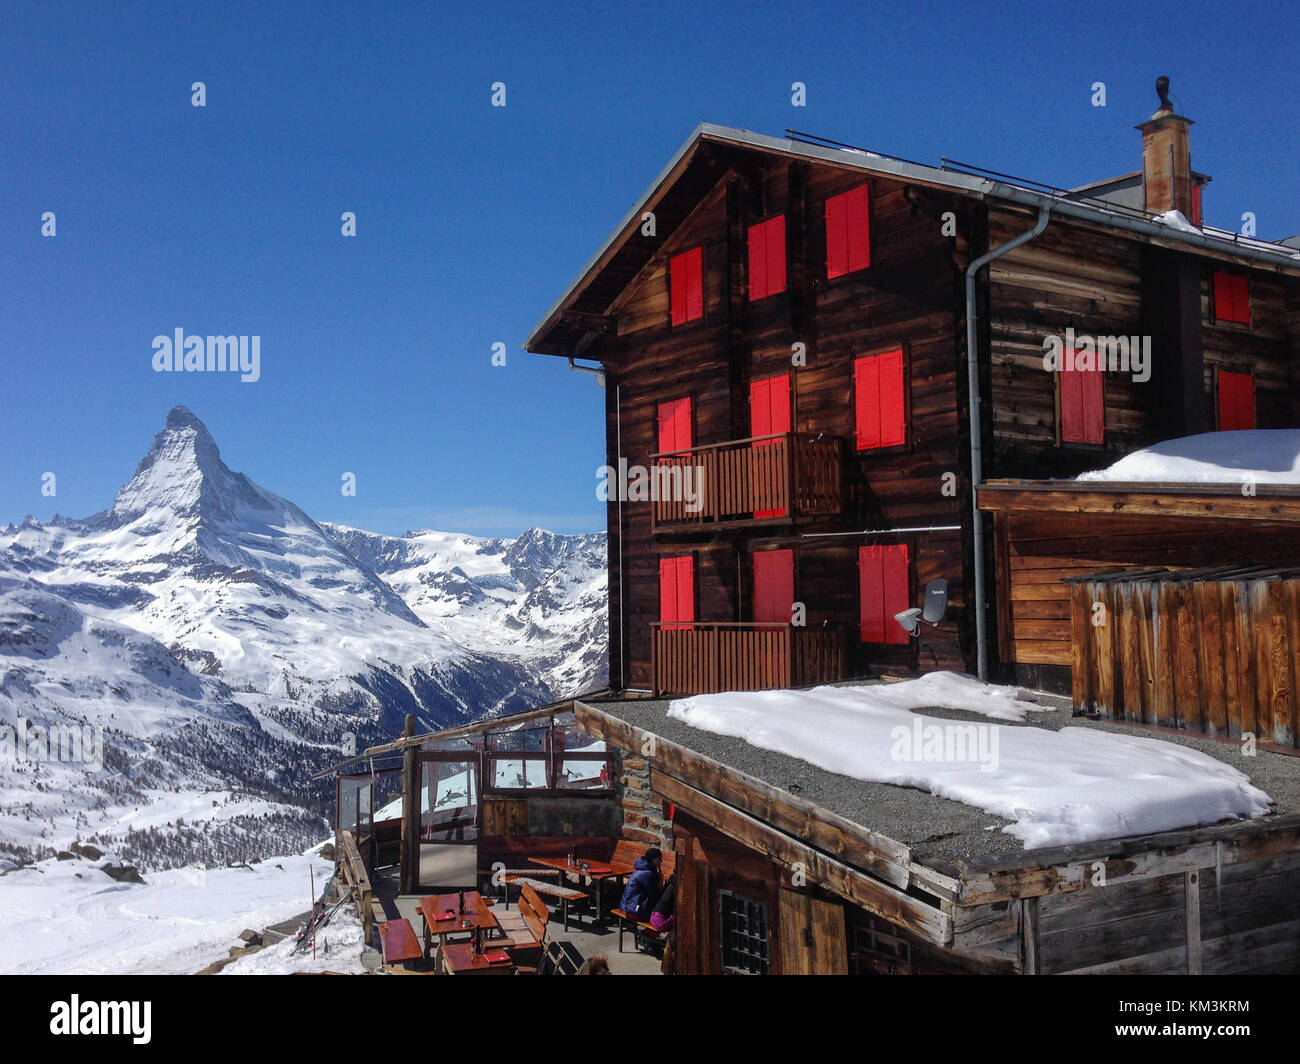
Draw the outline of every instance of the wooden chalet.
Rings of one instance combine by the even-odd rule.
[[[684,693],[797,686],[892,671],[955,668],[1070,689],[1065,585],[1039,600],[1012,585],[1019,573],[974,502],[972,484],[1071,477],[1156,441],[1211,429],[1300,426],[1300,260],[1294,247],[1241,237],[1201,224],[1204,175],[1191,169],[1187,121],[1164,101],[1142,130],[1143,171],[1071,191],[1037,186],[951,164],[936,168],[810,138],[778,138],[707,124],[697,129],[524,344],[596,374],[605,388],[608,467],[646,471],[665,491],[623,490],[609,505],[611,684],[618,690]],[[947,617],[912,637],[895,619],[939,579],[947,581]],[[1074,365],[1082,336],[1107,344],[1106,373]],[[1044,365],[1045,340],[1074,344],[1062,369]],[[1276,527],[1249,549],[1248,560],[1268,561]]]

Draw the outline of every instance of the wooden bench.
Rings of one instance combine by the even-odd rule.
[[[529,884],[522,884],[517,907],[522,926],[507,932],[504,923],[501,928],[507,933],[507,941],[502,943],[522,972],[534,973],[546,946],[550,911],[538,894]],[[521,959],[532,963],[520,963]]]
[[[514,885],[531,887],[538,895],[556,898],[561,902],[562,920],[565,932],[569,931],[569,901],[589,901],[588,895],[584,891],[522,875],[507,875],[504,880],[507,892],[509,886]],[[505,897],[505,905],[509,907],[508,892]]]
[[[619,932],[619,953],[624,952],[623,942],[625,932],[630,926],[634,931],[644,933],[649,937],[656,940],[665,933],[653,927],[650,923],[638,920],[622,910],[617,908],[612,910],[612,914],[618,918]]]
[[[385,965],[397,964],[422,958],[424,951],[412,926],[406,918],[385,921],[379,925],[383,957]]]

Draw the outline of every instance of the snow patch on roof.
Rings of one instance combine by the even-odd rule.
[[[1279,429],[1215,432],[1184,437],[1162,442],[1129,454],[1107,468],[1081,474],[1076,479],[1080,481],[1300,485],[1300,430]]]
[[[1008,720],[1040,707],[1026,703],[1020,690],[986,685],[956,674],[936,674],[896,684],[702,695],[671,702],[667,715],[694,728],[743,739],[755,747],[783,752],[823,769],[861,780],[911,787],[982,809],[1012,822],[1001,829],[1031,849],[1168,831],[1268,813],[1272,801],[1237,769],[1198,751],[1161,740],[1074,727],[1054,731],[1041,727],[975,723],[922,715],[913,708],[939,705]]]

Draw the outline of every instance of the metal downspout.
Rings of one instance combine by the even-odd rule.
[[[965,275],[966,337],[968,379],[971,480],[971,497],[975,582],[974,586],[977,653],[977,673],[980,681],[987,681],[988,666],[983,519],[977,503],[976,488],[982,481],[982,424],[977,341],[976,298],[976,275],[983,266],[1042,234],[1049,221],[1052,209],[1042,205],[1034,227],[976,259],[968,268]]]

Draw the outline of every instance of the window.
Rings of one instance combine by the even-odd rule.
[[[671,258],[669,266],[670,287],[671,325],[677,326],[703,317],[703,247],[697,247]]]
[[[723,889],[719,894],[721,925],[722,966],[725,973],[768,975],[770,966],[770,933],[768,907],[766,903]]]
[[[604,742],[585,733],[576,725],[572,712],[560,714],[550,720],[532,720],[504,726],[486,733],[484,790],[498,792],[541,791],[608,790],[613,786],[609,750]]]
[[[750,382],[751,436],[758,437],[789,433],[791,429],[790,379],[788,374]],[[756,496],[772,493],[770,468],[756,462],[754,469],[755,482],[754,489]],[[785,516],[786,510],[777,508],[755,510],[754,517],[759,519]],[[753,448],[770,447],[780,441],[774,440],[756,440]],[[780,452],[772,452],[766,457],[772,457]]]
[[[859,451],[901,445],[906,443],[906,421],[903,350],[899,349],[888,353],[856,359],[854,368],[855,380],[856,446]]]
[[[1218,406],[1218,431],[1248,430],[1256,428],[1255,387],[1251,373],[1230,372],[1221,370],[1217,374]]]
[[[859,556],[860,605],[860,638],[865,643],[908,644],[910,636],[893,618],[910,607],[909,553],[906,544],[861,546]]]
[[[753,556],[753,619],[755,623],[791,624],[794,599],[794,552],[790,549],[757,552]]]
[[[870,262],[869,187],[864,184],[839,195],[828,198],[825,204],[825,215],[827,250],[827,278],[831,279],[868,267]]]
[[[1105,413],[1103,375],[1099,370],[1062,368],[1058,373],[1058,381],[1060,408],[1059,430],[1061,443],[1100,444],[1104,443]],[[1074,352],[1066,352],[1065,366],[1073,366]]]
[[[660,588],[660,620],[666,630],[682,630],[691,628],[690,622],[695,621],[694,566],[694,556],[661,557],[659,570]]]
[[[779,215],[751,227],[748,232],[749,300],[754,301],[785,291],[787,282],[786,267],[786,228],[784,215]]]
[[[671,455],[688,451],[692,448],[691,399],[687,397],[658,404],[657,428],[658,451],[662,454]]]
[[[1251,319],[1249,301],[1249,291],[1248,280],[1245,276],[1216,271],[1213,276],[1214,317],[1216,321],[1250,325]]]

